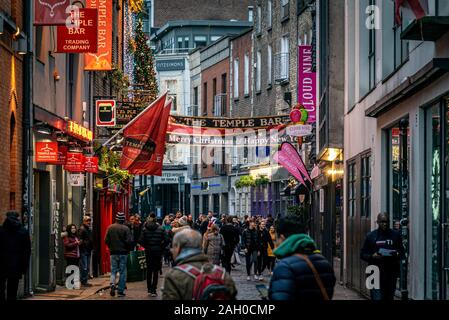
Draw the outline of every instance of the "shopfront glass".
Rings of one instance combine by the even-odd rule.
[[[396,222],[403,222],[404,226],[400,231],[403,237],[403,244],[406,254],[405,259],[401,261],[401,272],[400,279],[398,283],[398,290],[403,298],[408,296],[409,282],[409,263],[408,259],[409,245],[408,237],[409,231],[407,224],[409,216],[409,179],[410,157],[410,128],[408,124],[408,119],[403,119],[387,131],[388,135],[388,184],[389,186],[387,195],[388,197],[388,212],[390,216],[391,224],[392,228]]]

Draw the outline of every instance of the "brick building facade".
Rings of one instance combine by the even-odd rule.
[[[5,27],[4,33],[0,35],[0,76],[2,80],[0,83],[0,135],[2,143],[0,145],[0,163],[2,163],[2,175],[0,179],[0,224],[2,224],[4,219],[4,214],[9,210],[16,210],[21,212],[22,208],[22,160],[23,152],[22,148],[23,142],[22,120],[23,116],[23,57],[18,54],[14,51],[12,37],[13,32]],[[0,3],[0,11],[8,16],[22,31],[23,27],[23,3],[20,1],[10,1],[2,0]],[[3,23],[7,23],[0,20]]]

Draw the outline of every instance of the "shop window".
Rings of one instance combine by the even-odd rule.
[[[357,177],[356,168],[356,164],[355,162],[348,164],[348,214],[351,218],[355,216],[356,208],[356,187]]]
[[[362,157],[361,162],[361,168],[362,172],[361,181],[361,216],[370,217],[371,215],[371,155],[367,155]]]

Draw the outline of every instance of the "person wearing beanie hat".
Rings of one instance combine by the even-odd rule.
[[[116,287],[115,284],[117,271],[120,275],[118,286],[118,296],[121,297],[125,296],[124,292],[126,283],[127,261],[127,256],[133,243],[133,241],[130,229],[124,224],[126,219],[125,214],[119,211],[116,215],[116,222],[108,227],[105,238],[105,243],[109,248],[111,256],[110,255],[111,267],[111,276],[110,280],[111,288],[110,295],[115,297],[115,291]]]
[[[182,230],[191,228],[189,224],[186,216],[182,216],[178,221],[178,223],[179,227],[175,228],[172,229],[173,233],[175,234],[180,231]]]

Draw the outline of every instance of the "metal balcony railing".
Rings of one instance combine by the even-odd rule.
[[[274,55],[274,77],[276,82],[284,82],[289,80],[289,54],[290,53],[287,52],[283,53],[278,53]]]
[[[222,117],[226,115],[227,108],[227,94],[225,93],[221,93],[223,94],[219,94],[214,97],[214,104],[213,115],[216,117]]]

